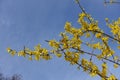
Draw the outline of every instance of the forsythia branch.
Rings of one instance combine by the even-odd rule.
[[[114,40],[114,43],[118,45],[117,47],[119,51],[120,49],[120,18],[112,23],[108,23],[108,20],[110,19],[106,19],[107,26],[111,29],[111,32],[113,36],[109,35],[102,30],[98,25],[98,21],[94,20],[89,14],[87,14],[83,7],[81,5],[79,1],[80,0],[76,0],[82,12],[79,14],[78,23],[80,24],[80,28],[74,28],[70,22],[66,22],[65,27],[64,25],[65,32],[61,32],[60,35],[61,35],[61,39],[59,41],[53,40],[45,40],[49,45],[52,49],[50,49],[42,48],[40,44],[39,44],[33,48],[35,49],[32,50],[24,46],[24,49],[19,51],[14,50],[10,48],[7,48],[8,53],[9,53],[14,56],[16,53],[18,56],[22,56],[27,58],[30,60],[34,60],[34,59],[38,61],[42,59],[47,60],[48,60],[52,59],[52,55],[55,55],[60,58],[60,57],[64,59],[68,62],[73,65],[77,65],[77,66],[82,68],[84,72],[86,72],[92,76],[96,76],[96,75],[100,76],[102,80],[119,80],[114,76],[116,75],[110,74],[108,73],[108,69],[107,62],[110,62],[114,64],[114,68],[118,68],[120,65],[120,61],[119,57],[115,55],[115,50],[113,50],[109,44],[110,40],[110,39]],[[101,67],[96,65],[94,60],[92,59],[94,59],[99,62],[102,61]],[[85,55],[90,56],[90,62],[86,57],[82,57],[82,55]],[[86,49],[92,49],[92,53],[88,50]],[[99,52],[98,54],[93,52],[95,52],[95,51]],[[94,37],[91,37],[92,36]],[[104,60],[106,61],[103,61]]]

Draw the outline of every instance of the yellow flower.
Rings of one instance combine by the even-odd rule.
[[[60,53],[56,53],[55,55],[60,58],[61,56],[62,58],[62,54]]]
[[[91,46],[95,49],[101,49],[101,47],[100,42],[94,44]]]
[[[74,53],[74,57],[78,58],[80,55],[79,53]]]
[[[71,23],[70,22],[66,22],[64,29],[69,32],[70,32],[71,28]]]
[[[88,64],[88,60],[84,58],[81,60],[81,63],[83,66],[87,64]]]
[[[66,54],[66,56],[71,56],[72,54],[72,52],[68,51],[64,54]]]
[[[108,78],[106,79],[108,80],[117,80],[115,76],[113,75],[112,75]]]
[[[18,56],[24,56],[25,58],[26,54],[24,51],[19,51],[18,54]]]
[[[13,50],[9,53],[13,56],[17,53],[15,52],[17,51]]]
[[[80,23],[85,22],[84,19],[84,18],[86,15],[83,11],[80,15],[79,13],[79,17],[78,22]]]
[[[69,48],[68,44],[63,43],[65,44],[63,44],[63,49],[69,49]]]
[[[113,55],[115,53],[114,50],[108,50],[109,54],[108,52],[107,57],[109,57]]]
[[[9,53],[11,52],[11,48],[8,47],[7,50],[8,54]]]
[[[47,54],[48,54],[48,50],[44,48],[42,49],[42,53]]]
[[[102,65],[102,73],[101,71],[102,76],[106,76],[107,74],[107,65],[108,64],[104,63]]]
[[[111,31],[114,35],[118,34],[119,30],[120,29],[115,28],[117,29],[112,29]]]
[[[52,57],[48,54],[45,55],[41,57],[46,60],[50,60],[51,58]]]
[[[109,38],[107,37],[102,37],[103,42],[104,41],[108,41]]]
[[[54,48],[59,48],[59,43],[54,40],[50,40],[49,43],[50,46]]]
[[[40,55],[35,55],[35,60],[38,60],[36,61],[40,60]]]
[[[33,48],[37,51],[39,51],[41,47],[41,46],[39,43],[38,45]]]
[[[118,65],[116,64],[114,64],[114,68],[118,68]]]
[[[101,38],[102,36],[102,34],[100,33],[96,33],[95,37],[96,35],[96,38]]]
[[[105,21],[108,22],[110,20],[107,18],[105,18]]]

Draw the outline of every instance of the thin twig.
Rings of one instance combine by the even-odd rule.
[[[90,32],[93,32],[100,33],[114,40],[118,42],[120,42],[120,40],[117,39],[111,36],[110,35],[100,31],[91,30],[87,30],[82,33]]]

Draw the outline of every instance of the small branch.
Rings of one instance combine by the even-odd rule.
[[[118,42],[120,42],[120,40],[117,39],[105,33],[104,32],[91,30],[88,30],[83,32],[84,33],[89,32],[93,32],[100,33],[114,40]]]
[[[49,42],[49,40],[44,40],[47,42]]]
[[[103,58],[103,59],[111,62],[116,64],[120,66],[120,63],[118,63],[112,60],[105,58]],[[83,51],[84,53],[97,57],[97,55],[95,54]]]
[[[87,13],[80,3],[79,0],[77,2],[79,7],[83,13],[87,14]],[[89,17],[87,17],[90,23],[92,22]]]
[[[98,70],[97,75],[105,79],[106,80],[106,78],[109,78],[106,76],[101,75],[100,70],[99,72]],[[81,66],[83,65],[79,63],[74,61],[77,65],[84,69],[86,67],[83,66]],[[64,54],[66,56],[69,58],[70,57],[66,55],[64,51],[65,50],[60,47],[61,50]],[[91,68],[87,69],[90,71],[91,71]]]
[[[97,55],[92,53],[81,50],[75,49],[74,47],[74,49],[79,51],[80,52],[88,54],[88,55],[97,57]],[[120,63],[114,61],[110,59],[104,58],[103,56],[103,59],[116,64],[120,66]]]

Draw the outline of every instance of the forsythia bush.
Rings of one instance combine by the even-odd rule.
[[[114,68],[118,68],[120,65],[120,59],[118,55],[117,57],[117,54],[114,49],[112,49],[110,44],[111,42],[116,45],[116,49],[120,50],[120,18],[118,18],[118,20],[112,22],[107,18],[105,19],[107,26],[111,29],[111,33],[113,34],[110,35],[103,31],[98,25],[98,21],[94,20],[90,15],[85,12],[83,8],[82,9],[81,7],[82,11],[79,15],[78,22],[80,24],[80,28],[74,28],[70,22],[66,22],[66,23],[64,27],[65,31],[60,33],[61,37],[62,38],[58,41],[54,40],[46,40],[47,43],[48,41],[49,46],[53,47],[52,48],[51,50],[45,49],[47,48],[42,48],[40,44],[39,44],[33,48],[35,49],[32,50],[26,47],[24,47],[24,49],[20,51],[16,51],[10,48],[7,48],[8,53],[9,53],[14,56],[16,54],[19,56],[23,56],[29,59],[30,60],[41,60],[39,59],[49,60],[52,58],[52,54],[55,55],[60,58],[60,57],[65,59],[65,61],[66,61],[73,65],[77,65],[78,67],[78,69],[82,69],[86,72],[92,76],[97,76],[97,75],[101,77],[101,80],[119,80],[112,74],[110,74],[108,64],[108,62],[113,64]],[[95,61],[100,62],[101,66],[99,66],[94,62],[97,62]],[[80,5],[79,1],[77,0],[75,1]],[[83,55],[89,56],[87,57],[81,56]],[[91,50],[86,50],[89,49]]]

